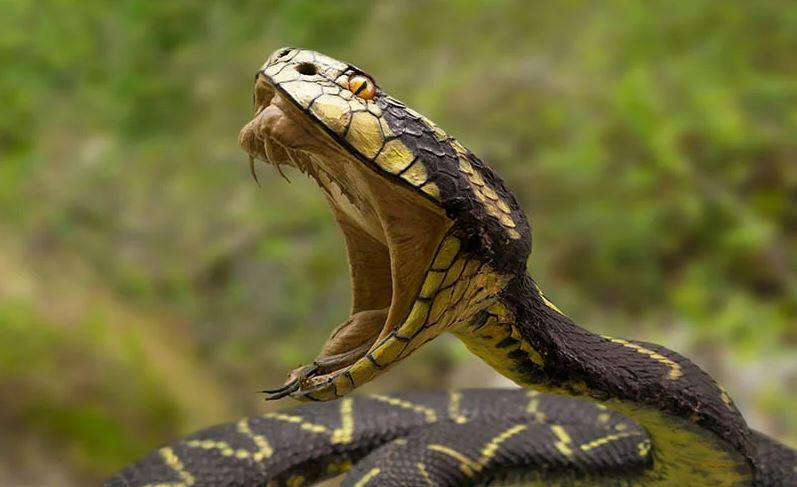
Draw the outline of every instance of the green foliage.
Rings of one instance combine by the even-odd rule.
[[[796,444],[797,296],[797,12],[787,0],[752,2],[564,2],[482,1],[374,2],[352,1],[117,2],[49,0],[0,2],[0,260],[0,391],[14,391],[14,402],[0,401],[0,424],[17,424],[16,434],[41,439],[49,452],[87,475],[103,474],[184,429],[263,409],[251,392],[280,381],[285,370],[311,358],[333,326],[347,315],[349,294],[343,244],[316,186],[294,173],[292,187],[260,166],[262,188],[253,184],[235,136],[251,112],[251,76],[270,51],[285,44],[314,48],[363,67],[389,92],[432,118],[499,170],[532,216],[536,248],[529,265],[549,296],[579,322],[595,330],[660,341],[697,359],[724,383],[756,426]],[[469,365],[458,348],[450,353],[423,353],[383,379],[387,387],[447,384],[447,371]],[[98,287],[127,313],[161,317],[156,325],[116,326],[94,295]],[[178,389],[194,382],[203,402],[232,404],[201,412]],[[166,329],[169,348],[182,364],[177,369],[156,352]],[[53,296],[76,295],[68,305]],[[17,284],[27,298],[19,305]]]
[[[107,474],[108,465],[120,464],[149,450],[165,432],[174,436],[181,426],[176,403],[166,391],[157,371],[148,365],[134,334],[109,335],[118,332],[100,315],[89,321],[69,325],[46,322],[36,314],[29,305],[21,302],[4,302],[0,308],[0,390],[4,398],[0,424],[5,424],[4,430],[16,431],[24,424],[23,431],[44,443],[66,449],[68,460],[84,474],[96,476]]]

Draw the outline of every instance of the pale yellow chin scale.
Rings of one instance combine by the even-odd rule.
[[[420,286],[420,290],[403,321],[388,334],[376,342],[367,353],[348,368],[334,373],[330,376],[310,379],[302,387],[308,399],[319,400],[330,400],[339,397],[368,382],[415,351],[428,341],[443,333],[472,320],[477,313],[496,304],[496,297],[506,283],[506,279],[500,276],[489,267],[463,255],[460,239],[449,235],[440,244]]]

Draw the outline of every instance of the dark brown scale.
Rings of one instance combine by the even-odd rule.
[[[465,175],[460,172],[457,153],[451,145],[450,140],[439,141],[433,131],[422,119],[413,117],[406,113],[404,106],[386,96],[375,99],[383,111],[383,117],[396,137],[423,161],[429,175],[429,180],[439,186],[441,194],[441,205],[456,224],[455,234],[463,238],[466,251],[493,265],[498,272],[513,273],[525,268],[525,260],[531,249],[530,227],[522,211],[513,211],[512,217],[516,224],[516,231],[521,235],[521,239],[511,239],[507,237],[503,226],[494,218],[488,214],[473,194]],[[511,208],[520,209],[516,199],[497,175],[474,155],[468,151],[468,158],[472,165]]]

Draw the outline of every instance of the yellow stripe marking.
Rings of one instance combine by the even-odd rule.
[[[310,423],[304,423],[300,425],[302,429],[315,433],[322,433],[327,431],[325,426],[319,425],[318,425]]]
[[[267,418],[300,425],[301,429],[315,433],[323,433],[327,432],[327,428],[325,426],[307,422],[302,417],[280,413],[269,413],[263,416]]]
[[[494,438],[482,449],[481,453],[482,455],[479,460],[480,469],[484,467],[488,463],[502,443],[506,441],[513,436],[527,429],[527,425],[523,424],[518,424],[506,430]]]
[[[733,410],[734,409],[732,400],[726,389],[721,385],[717,384],[721,394],[720,395],[721,399],[726,406],[729,410]]]
[[[431,444],[427,446],[427,449],[444,454],[460,462],[459,468],[463,473],[469,477],[473,477],[476,473],[481,471],[491,460],[502,443],[506,441],[513,436],[527,429],[527,425],[523,424],[519,424],[511,427],[499,434],[491,440],[482,448],[480,458],[475,461],[471,460],[464,454],[448,446],[437,444]]]
[[[570,456],[574,453],[571,447],[572,440],[570,436],[567,432],[562,426],[558,425],[552,425],[551,429],[554,435],[557,437],[558,441],[555,442],[554,445],[564,456]]]
[[[425,406],[415,404],[409,401],[399,399],[384,395],[371,395],[370,398],[382,402],[404,409],[408,409],[425,416],[427,422],[431,423],[437,421],[437,415],[434,410]]]
[[[373,468],[362,477],[358,481],[353,487],[363,487],[371,480],[375,477],[381,472],[380,468]]]
[[[448,415],[453,421],[458,424],[463,424],[467,422],[467,418],[460,413],[460,405],[462,394],[457,391],[449,391]]]
[[[645,458],[647,457],[652,447],[652,444],[650,440],[644,440],[637,445],[639,454],[640,454],[640,457]]]
[[[416,462],[416,467],[426,482],[427,486],[430,487],[435,487],[436,485],[431,478],[424,464],[420,462],[418,462],[417,464]]]
[[[593,449],[614,441],[624,438],[633,436],[637,436],[640,434],[633,432],[634,433],[625,433],[611,434],[601,438],[599,438],[583,444],[579,447],[582,451],[587,452]]]
[[[234,457],[242,460],[250,458],[256,461],[259,461],[271,455],[265,455],[265,453],[260,451],[256,452],[251,452],[245,449],[233,449],[228,443],[223,441],[205,440],[188,440],[183,443],[187,446],[193,448],[208,450],[217,450],[222,456],[229,457]]]
[[[639,353],[647,356],[671,369],[668,374],[668,379],[673,380],[680,378],[683,374],[681,365],[666,357],[657,352],[636,344],[627,341],[623,339],[606,336],[602,337],[614,343],[619,344],[627,348],[634,350]]]
[[[546,297],[540,287],[535,283],[535,286],[539,294],[542,299],[544,304],[555,311],[564,316],[564,313],[551,301]]]
[[[544,423],[546,419],[545,413],[539,410],[540,400],[536,397],[540,394],[536,391],[531,391],[527,394],[530,399],[526,409],[527,413],[531,414],[535,422]]]
[[[468,477],[472,477],[479,468],[477,464],[468,458],[463,454],[447,446],[438,444],[429,444],[426,449],[444,454],[460,462],[460,468]]]
[[[333,444],[345,444],[351,442],[353,438],[354,423],[353,412],[353,400],[350,398],[343,398],[340,402],[341,427],[333,431],[331,440]]]
[[[540,295],[545,305],[561,314],[565,314],[551,301],[540,291]]]
[[[237,428],[240,433],[252,439],[258,449],[258,451],[251,455],[254,461],[259,462],[266,458],[272,457],[273,449],[265,436],[253,433],[246,418],[244,418],[237,424]]]
[[[190,486],[194,484],[195,480],[192,474],[186,470],[183,464],[179,458],[170,447],[164,447],[159,450],[160,455],[168,466],[174,470],[183,481],[185,485]]]

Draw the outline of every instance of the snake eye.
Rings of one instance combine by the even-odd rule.
[[[376,92],[375,86],[372,80],[362,75],[354,75],[349,80],[349,90],[355,95],[365,100],[370,100],[375,96]]]

